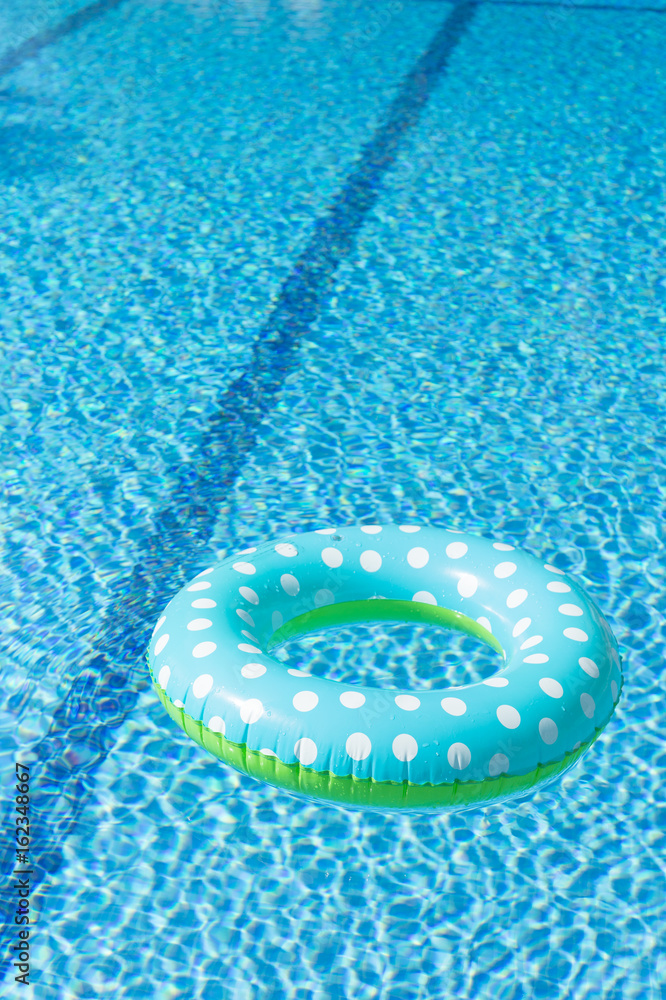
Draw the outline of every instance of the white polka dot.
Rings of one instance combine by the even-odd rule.
[[[244,598],[254,605],[258,605],[259,601],[259,598],[256,592],[250,588],[242,585],[239,589],[239,592],[243,598]]]
[[[515,573],[517,569],[516,563],[511,562],[502,562],[495,566],[494,571],[495,578],[502,579],[507,578]]]
[[[335,528],[328,528],[324,529],[317,529],[314,533],[322,535],[328,535],[333,534],[338,530]]]
[[[558,739],[558,728],[555,722],[551,718],[545,717],[540,720],[538,728],[540,736],[543,742],[548,745],[552,745]]]
[[[324,588],[317,591],[314,596],[314,603],[316,608],[332,604],[336,601],[333,593],[328,589]]]
[[[166,620],[166,616],[162,616],[158,621],[155,626],[153,632],[153,636],[160,629]]]
[[[245,664],[241,669],[241,675],[246,678],[250,679],[254,679],[259,677],[266,673],[266,668],[263,664],[251,662]]]
[[[579,606],[572,604],[563,604],[559,606],[558,611],[562,614],[568,616],[574,616],[578,617],[583,615],[583,610]]]
[[[210,608],[216,607],[218,603],[214,600],[205,598],[201,598],[195,600],[191,602],[191,607],[199,609]]]
[[[554,593],[565,593],[571,591],[571,587],[567,584],[562,581],[552,581],[547,584],[547,590]]]
[[[499,688],[507,686],[509,682],[507,678],[501,677],[493,677],[485,679],[481,682],[489,687]]]
[[[241,561],[233,564],[232,568],[238,572],[245,575],[254,575],[256,572],[256,567],[252,564],[248,562]]]
[[[360,560],[361,567],[368,572],[375,572],[381,568],[382,563],[382,559],[379,553],[373,550],[366,550],[361,553]]]
[[[241,609],[237,609],[236,613],[244,622],[248,624],[252,627],[256,627],[254,621],[251,615],[247,612]]]
[[[199,658],[205,657],[213,653],[218,648],[215,642],[207,641],[196,644],[192,651],[192,657]]]
[[[468,766],[471,760],[471,753],[468,747],[464,743],[458,742],[451,745],[447,752],[447,759],[449,764],[453,769],[462,770]]]
[[[410,566],[417,569],[423,568],[429,562],[429,552],[424,547],[417,547],[410,549],[407,555],[407,560]]]
[[[549,662],[549,655],[542,653],[536,653],[526,656],[523,660],[524,663],[536,664]]]
[[[288,543],[279,543],[275,545],[275,552],[280,555],[286,557],[294,557],[298,555],[298,550],[295,545]]]
[[[277,754],[273,750],[266,748],[262,748],[259,752],[264,756],[272,758],[277,758]]]
[[[421,703],[419,698],[411,695],[399,695],[394,698],[396,706],[399,708],[406,711],[413,711],[418,709]]]
[[[491,623],[487,617],[483,616],[477,618],[477,623],[488,632],[492,633],[492,627]]]
[[[413,533],[417,532],[421,530],[421,526],[411,525],[400,525],[399,528],[400,531],[406,533]]]
[[[190,621],[187,625],[187,630],[192,631],[197,631],[204,630],[211,627],[213,623],[211,620],[204,618],[198,618]]]
[[[194,697],[198,699],[203,698],[209,693],[213,685],[213,677],[209,674],[202,674],[195,679],[192,685],[192,693]]]
[[[273,630],[276,631],[282,626],[283,622],[283,617],[280,611],[277,611],[272,612],[271,621]]]
[[[578,662],[582,669],[590,676],[594,678],[599,678],[599,669],[595,661],[587,657],[580,657]]]
[[[531,618],[526,617],[519,620],[515,625],[512,631],[513,637],[517,637],[524,633],[528,629],[531,624]]]
[[[498,542],[494,542],[492,547],[499,551],[514,551],[515,547],[511,545],[504,543]]]
[[[280,577],[280,583],[284,591],[290,596],[295,596],[299,593],[300,585],[296,577],[291,574],[282,574]]]
[[[457,559],[462,557],[468,552],[468,547],[466,543],[462,542],[451,542],[446,548],[446,555],[452,559]]]
[[[224,735],[226,727],[224,721],[221,717],[216,715],[216,716],[211,717],[208,723],[208,728],[212,731]]]
[[[613,702],[616,702],[618,697],[618,686],[614,679],[612,680],[610,685]]]
[[[169,640],[169,634],[165,633],[156,641],[154,649],[154,655],[156,656],[160,654],[166,646]]]
[[[496,713],[499,721],[505,728],[514,729],[520,725],[521,719],[519,712],[513,707],[509,705],[500,705],[497,709]]]
[[[539,635],[535,635],[527,639],[521,644],[520,649],[523,650],[527,649],[539,644],[543,641],[543,636]]]
[[[408,734],[401,734],[393,740],[392,749],[394,755],[400,762],[408,762],[415,758],[418,751],[418,745],[414,737]]]
[[[189,586],[187,589],[188,592],[193,592],[208,589],[211,587],[211,583],[208,581],[199,581],[201,582],[196,582]]]
[[[293,707],[298,711],[302,712],[306,712],[310,711],[316,707],[319,701],[317,694],[311,691],[306,690],[297,693],[292,700]]]
[[[161,668],[158,677],[158,683],[165,691],[171,674],[170,667],[166,665]]]
[[[492,777],[496,777],[503,773],[507,772],[509,768],[509,760],[507,756],[501,753],[495,753],[490,759],[488,767],[489,769],[489,775]]]
[[[256,547],[251,547],[243,550],[236,554],[241,555],[246,555],[254,553],[257,551]],[[204,572],[209,572],[213,570],[211,569]]]
[[[560,699],[563,694],[563,689],[560,683],[552,678],[544,677],[539,680],[539,686],[544,693],[550,697]]]
[[[358,692],[347,691],[342,693],[339,698],[342,705],[347,708],[353,709],[361,707],[365,703],[366,699],[364,695]]]
[[[577,641],[583,642],[588,640],[588,636],[586,632],[579,628],[571,627],[563,630],[563,635],[568,638]]]
[[[467,598],[472,597],[478,588],[478,581],[475,575],[469,574],[463,574],[460,578],[457,585],[457,589],[460,596]]]
[[[338,549],[331,547],[327,547],[322,550],[321,556],[324,563],[331,568],[337,568],[343,563],[343,555]]]
[[[256,722],[260,719],[264,712],[264,708],[262,702],[257,699],[247,699],[242,705],[240,709],[240,715],[243,722],[248,725]]]
[[[294,749],[295,755],[301,764],[308,766],[312,764],[316,758],[317,754],[317,747],[314,741],[308,738],[301,738],[296,743]]]
[[[359,732],[350,735],[346,741],[346,753],[355,760],[360,761],[366,759],[370,753],[372,747],[371,742],[367,735]]]
[[[590,720],[593,716],[595,711],[595,703],[593,698],[588,693],[583,693],[580,697],[580,702],[581,708],[586,717]]]
[[[523,589],[516,589],[509,594],[506,600],[506,606],[509,608],[515,608],[524,602],[528,596],[527,590]]]
[[[292,676],[301,677],[310,677],[311,675],[310,673],[293,668],[289,668],[287,672]]]
[[[370,535],[374,535],[379,534],[382,530],[382,526],[376,525],[372,525],[368,526],[361,526],[361,531],[366,534]]]
[[[437,605],[437,601],[434,595],[427,591],[418,591],[413,595],[412,600],[413,602],[429,604],[430,605]]]
[[[565,575],[563,571],[549,564],[544,564],[544,568],[550,572],[560,575]]]
[[[173,703],[175,707],[179,709],[183,709],[184,707],[184,703],[179,699],[174,699]]]
[[[441,707],[446,713],[452,716],[460,716],[465,714],[467,707],[465,702],[461,699],[454,697],[446,697],[441,700]]]
[[[260,654],[264,651],[258,647],[248,643],[241,643],[236,647],[241,651],[247,653],[256,654]]]
[[[258,644],[258,640],[249,631],[245,630],[241,630],[241,634],[250,640],[256,645]]]

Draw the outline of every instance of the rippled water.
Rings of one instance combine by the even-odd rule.
[[[297,640],[292,640],[273,650],[272,655],[292,668],[300,669],[344,683],[366,684],[387,689],[409,688],[421,690],[475,683],[493,675],[505,665],[502,656],[472,637],[430,625],[385,622],[353,627],[323,629]]]
[[[665,358],[663,53],[666,13],[630,10],[479,5],[449,30],[450,5],[429,0],[379,3],[198,3],[124,0],[6,69],[0,89],[0,200],[6,222],[0,245],[3,425],[0,764],[9,777],[16,757],[32,761],[36,886],[31,975],[42,998],[281,1000],[599,1000],[663,1000],[666,938],[663,676],[666,512]],[[150,627],[185,579],[228,553],[293,530],[411,520],[491,535],[529,550],[577,575],[608,618],[621,645],[624,695],[606,732],[570,773],[525,799],[455,814],[394,816],[319,805],[262,785],[211,760],[171,723],[147,685],[144,657]],[[345,630],[287,644],[279,654],[340,679],[420,687],[491,671],[493,653],[458,635],[404,625]],[[71,4],[5,14],[11,46],[59,24],[75,10]],[[446,64],[436,74],[423,54],[447,49]]]

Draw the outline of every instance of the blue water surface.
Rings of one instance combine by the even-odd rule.
[[[12,829],[15,760],[30,763],[34,881],[30,979],[39,998],[279,1000],[661,1000],[666,994],[666,937],[663,668],[665,625],[666,188],[666,6],[658,3],[444,3],[437,0],[100,0],[96,3],[18,1],[0,15],[0,404],[3,427],[0,658],[0,751],[5,829]],[[153,622],[184,581],[219,558],[270,537],[323,527],[390,522],[448,526],[507,540],[578,576],[608,618],[621,645],[624,697],[601,739],[564,778],[523,799],[458,813],[399,816],[320,805],[260,784],[210,759],[169,721],[147,683],[144,653]],[[474,644],[432,628],[401,625],[349,630],[288,645],[279,655],[341,679],[422,685],[488,675],[489,663]],[[2,847],[4,996],[25,996],[10,964],[13,841]]]

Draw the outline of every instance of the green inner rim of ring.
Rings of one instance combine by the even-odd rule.
[[[274,632],[268,643],[267,650],[268,654],[282,643],[295,638],[299,638],[321,629],[361,623],[368,624],[379,621],[416,622],[424,624],[435,624],[477,638],[504,657],[504,650],[494,635],[477,622],[462,613],[438,606],[411,601],[387,599],[373,599],[327,605],[300,615],[286,622]]]

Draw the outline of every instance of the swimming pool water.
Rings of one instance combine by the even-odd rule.
[[[1,384],[3,434],[0,752],[8,824],[15,759],[31,761],[34,883],[31,959],[35,996],[55,998],[220,998],[226,1000],[436,1000],[445,998],[659,1000],[666,994],[663,687],[666,340],[664,5],[389,2],[104,2],[87,7],[59,1],[0,14]],[[259,784],[209,759],[169,722],[147,683],[144,655],[150,628],[183,581],[215,560],[264,538],[326,526],[399,521],[455,527],[508,540],[579,576],[612,624],[623,654],[625,695],[602,738],[564,779],[520,801],[440,816],[387,816],[313,804]],[[284,649],[330,673],[385,682],[403,672],[426,686],[444,670],[453,683],[461,638],[397,626],[331,635]],[[21,995],[6,965],[3,995]],[[4,841],[2,876],[7,880],[14,853]]]

